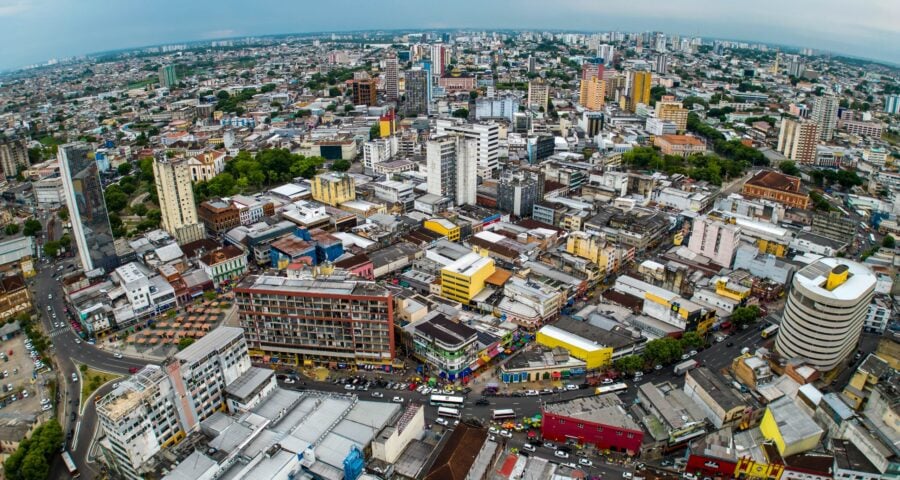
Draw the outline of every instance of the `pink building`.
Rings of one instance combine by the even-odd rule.
[[[702,216],[694,219],[693,225],[688,248],[691,252],[710,258],[714,263],[724,267],[730,267],[733,261],[741,230],[735,224],[729,224],[717,219]]]
[[[348,258],[334,262],[334,266],[345,270],[361,278],[369,280],[374,280],[374,263],[364,254],[359,254]]]

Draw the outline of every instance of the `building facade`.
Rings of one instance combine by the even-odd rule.
[[[633,455],[639,455],[643,438],[643,433],[639,425],[630,418],[615,394],[584,397],[562,402],[543,403],[541,432],[543,439],[562,443],[573,442],[585,446],[590,445],[599,450],[608,450]]]
[[[333,206],[337,206],[344,202],[355,200],[356,196],[355,186],[355,182],[352,176],[345,173],[324,173],[314,177],[311,182],[311,193],[314,200]]]
[[[238,208],[232,202],[219,199],[211,199],[201,203],[198,208],[198,217],[205,227],[210,235],[221,235],[235,227],[241,225],[240,213]]]
[[[180,245],[205,238],[204,226],[199,220],[195,203],[191,178],[190,168],[187,162],[182,159],[176,160],[167,158],[164,152],[155,157],[153,162],[154,178],[158,195],[161,213],[161,226],[176,239]]]
[[[427,183],[427,193],[450,199],[454,205],[474,205],[476,201],[476,193],[477,179],[476,175],[477,161],[477,143],[472,139],[457,135],[445,135],[431,138],[427,144],[426,165],[428,174]]]
[[[815,163],[817,154],[817,146],[819,138],[818,127],[816,123],[810,121],[794,120],[786,118],[782,120],[777,145],[777,150],[789,159],[802,164],[811,165]]]

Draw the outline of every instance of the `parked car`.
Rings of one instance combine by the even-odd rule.
[[[372,391],[371,395],[373,398],[383,398],[384,396],[384,394],[380,392],[376,391]]]
[[[593,465],[592,461],[586,458],[580,458],[578,464],[583,466],[592,467]]]
[[[604,378],[601,382],[601,384],[606,385],[608,385],[614,383],[614,382],[612,379],[608,378]]]
[[[555,445],[551,442],[544,442],[542,445],[543,447],[551,449],[555,449]]]
[[[508,438],[512,438],[512,434],[510,431],[506,430],[500,430],[499,434],[501,437]]]
[[[627,479],[632,479],[633,477],[633,475],[629,472],[623,472],[622,474],[622,478]]]
[[[442,418],[437,418],[435,421],[436,424],[444,426],[448,426],[449,422],[446,419]]]
[[[118,359],[122,359],[123,357],[123,355],[121,353],[117,352],[114,354],[114,358]]]
[[[554,456],[565,459],[569,458],[569,454],[561,450],[558,450],[554,452]]]
[[[392,402],[397,403],[403,403],[403,398],[398,396],[396,396],[392,398]]]
[[[568,384],[565,388],[567,390],[573,391],[571,390],[577,390],[580,388],[576,385],[572,384]]]
[[[522,450],[530,452],[534,452],[536,451],[536,447],[533,445],[527,443],[522,446]]]

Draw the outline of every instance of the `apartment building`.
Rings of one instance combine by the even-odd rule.
[[[442,314],[438,314],[432,317],[413,324],[408,325],[405,329],[411,336],[414,355],[437,370],[433,373],[452,381],[463,378],[471,373],[470,366],[476,361],[478,350],[478,331],[462,323],[452,321]]]

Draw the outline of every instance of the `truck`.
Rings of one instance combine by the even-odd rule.
[[[678,364],[674,368],[674,375],[682,375],[686,372],[698,366],[700,364],[695,360],[687,360]]]

